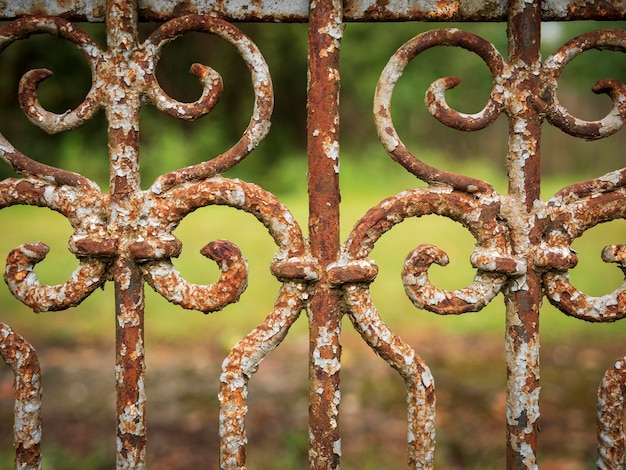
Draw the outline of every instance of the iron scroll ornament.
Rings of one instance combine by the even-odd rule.
[[[251,192],[260,197],[258,188],[236,181],[227,181],[216,176],[239,162],[255,148],[268,131],[273,99],[269,72],[259,51],[249,39],[231,25],[215,17],[197,15],[178,18],[162,25],[128,57],[115,49],[104,51],[80,28],[60,18],[36,17],[22,18],[6,25],[0,31],[0,51],[16,40],[40,33],[55,34],[74,43],[88,60],[93,74],[92,86],[85,100],[74,109],[59,115],[43,109],[37,98],[37,86],[52,73],[42,69],[28,71],[20,82],[19,98],[22,108],[31,121],[49,133],[54,133],[74,129],[90,119],[98,109],[105,108],[110,119],[111,134],[121,131],[126,136],[119,145],[121,153],[111,152],[112,180],[119,173],[139,171],[132,143],[126,145],[138,132],[136,124],[114,122],[128,94],[135,93],[165,113],[181,119],[195,119],[209,113],[216,104],[223,86],[221,77],[211,68],[198,64],[192,66],[191,72],[198,76],[203,86],[202,96],[193,103],[181,103],[169,97],[159,86],[155,73],[160,51],[165,44],[187,31],[201,31],[217,35],[237,48],[250,70],[255,89],[254,113],[242,137],[231,149],[208,161],[163,175],[135,200],[137,213],[148,214],[147,222],[138,222],[139,230],[135,240],[125,246],[134,260],[141,261],[146,279],[154,288],[168,299],[185,307],[205,311],[215,311],[236,300],[246,287],[247,270],[242,255],[234,245],[221,241],[207,245],[202,251],[204,255],[217,260],[223,273],[221,280],[213,287],[188,284],[167,260],[180,254],[181,244],[171,233],[186,214],[204,205],[223,204],[246,210],[247,200],[241,195]],[[13,294],[35,311],[57,310],[75,306],[106,280],[110,260],[118,254],[121,242],[112,225],[115,215],[108,214],[111,196],[101,193],[96,184],[82,176],[37,162],[20,153],[4,137],[0,136],[0,156],[17,172],[26,178],[4,180],[0,187],[0,205],[26,204],[49,207],[67,217],[75,231],[68,246],[81,262],[69,281],[59,286],[44,286],[38,282],[33,267],[45,257],[48,248],[39,243],[20,246],[9,255],[5,277]],[[176,209],[158,210],[174,191],[180,203]],[[167,280],[175,280],[188,295],[166,288]],[[275,202],[270,205],[279,212],[280,224],[290,227],[280,209]],[[257,215],[267,225],[274,214],[262,214],[257,210]],[[212,188],[190,187],[201,181]],[[193,195],[188,203],[185,195]]]
[[[65,114],[47,112],[37,101],[37,85],[51,74],[41,69],[26,73],[20,84],[20,101],[27,116],[49,133],[75,129],[104,107],[109,119],[113,194],[103,194],[94,183],[79,175],[45,165],[23,155],[0,135],[0,157],[25,178],[0,182],[0,208],[19,203],[48,207],[66,216],[75,230],[69,245],[80,261],[71,279],[60,286],[43,286],[32,271],[48,250],[43,244],[21,245],[10,254],[5,277],[14,295],[36,311],[57,310],[77,305],[110,276],[117,257],[126,256],[139,268],[142,278],[162,295],[184,307],[207,311],[219,310],[239,297],[246,285],[246,263],[238,249],[228,241],[212,242],[202,252],[220,263],[222,278],[213,287],[188,284],[170,263],[182,248],[171,232],[188,213],[205,205],[222,204],[251,212],[267,227],[280,249],[271,270],[284,283],[276,303],[266,321],[235,346],[225,362],[222,377],[222,463],[226,467],[245,465],[245,409],[238,405],[245,400],[247,382],[264,356],[278,345],[307,301],[306,282],[318,280],[315,263],[310,260],[307,244],[291,215],[273,196],[255,185],[218,176],[247,156],[268,131],[272,102],[270,77],[260,52],[231,25],[211,16],[190,15],[165,23],[141,45],[136,45],[126,30],[111,38],[109,51],[104,51],[77,27],[59,18],[31,17],[14,21],[0,29],[0,52],[14,41],[39,33],[56,34],[74,43],[83,52],[92,69],[93,86],[82,104]],[[475,115],[463,115],[446,106],[444,91],[459,83],[453,78],[440,79],[430,87],[427,97],[431,113],[445,124],[462,130],[476,130],[488,126],[503,112],[508,113],[520,133],[525,132],[517,105],[533,106],[551,123],[572,134],[587,138],[601,138],[622,127],[625,114],[623,84],[604,80],[594,90],[606,93],[613,99],[613,109],[606,119],[588,123],[571,117],[556,99],[556,83],[561,70],[576,53],[592,48],[624,51],[624,32],[604,31],[579,37],[563,47],[535,71],[541,89],[536,100],[506,94],[518,83],[518,64],[505,62],[492,45],[474,35],[456,30],[437,30],[416,37],[397,52],[383,72],[377,92],[375,113],[381,141],[392,157],[416,176],[430,184],[430,188],[403,192],[382,202],[359,221],[343,247],[343,257],[328,269],[330,282],[343,287],[350,318],[369,345],[403,375],[409,389],[409,465],[424,468],[433,467],[434,431],[434,388],[431,374],[421,359],[384,325],[371,301],[367,286],[377,271],[368,256],[377,239],[405,218],[437,213],[464,224],[478,241],[471,260],[478,273],[470,287],[452,292],[441,291],[428,282],[427,269],[433,262],[446,264],[446,255],[434,246],[419,247],[407,257],[403,278],[407,293],[416,306],[447,315],[479,310],[502,290],[524,289],[524,278],[529,269],[541,270],[543,287],[549,299],[567,313],[591,321],[613,321],[624,317],[623,286],[596,301],[571,287],[566,272],[577,263],[570,242],[591,226],[623,216],[625,169],[565,189],[524,217],[524,226],[512,225],[510,213],[520,210],[509,197],[502,196],[484,181],[444,172],[421,162],[404,147],[391,123],[390,106],[392,90],[405,65],[424,49],[440,45],[461,47],[478,54],[491,69],[494,85],[487,107]],[[180,103],[165,95],[154,75],[160,48],[187,30],[217,34],[235,46],[248,64],[255,84],[255,110],[242,139],[217,158],[160,176],[146,192],[138,190],[137,130],[137,113],[141,102],[149,102],[164,112],[181,119],[194,119],[211,112],[223,85],[217,72],[198,64],[191,69],[203,83],[203,95],[194,103]],[[536,248],[523,241],[531,224],[544,234],[544,242]],[[606,248],[604,259],[624,266],[623,248],[618,246]],[[141,426],[123,414],[121,424],[126,434],[141,433]],[[125,12],[114,7],[108,12],[112,18]],[[118,232],[133,233],[131,241],[118,237]],[[523,250],[531,251],[533,266],[529,266]],[[79,217],[74,208],[86,208]]]
[[[425,269],[430,263],[447,264],[446,254],[430,246],[421,247],[408,257],[403,276],[407,292],[417,306],[441,313],[462,313],[467,310],[479,310],[499,291],[504,281],[494,282],[492,277],[483,278],[487,273],[519,278],[527,269],[523,260],[513,254],[511,249],[514,227],[506,223],[510,202],[486,182],[434,168],[413,155],[404,145],[395,130],[391,117],[391,98],[393,89],[405,66],[422,51],[435,46],[461,47],[480,56],[491,70],[493,86],[488,103],[478,114],[463,114],[449,107],[445,99],[445,91],[458,85],[461,81],[455,77],[442,78],[432,83],[426,94],[426,104],[432,115],[447,126],[464,131],[480,130],[490,125],[503,112],[514,118],[519,112],[520,96],[503,90],[515,90],[516,64],[507,64],[492,44],[473,34],[454,29],[444,29],[423,33],[404,44],[390,60],[381,75],[377,88],[374,113],[380,140],[391,157],[420,179],[432,185],[429,190],[416,190],[413,195],[400,194],[385,201],[365,216],[354,229],[350,243],[379,224],[382,231],[409,216],[418,216],[430,213],[447,216],[466,226],[477,240],[478,244],[471,258],[473,266],[479,271],[472,288],[480,291],[475,301],[463,302],[468,293],[445,293],[431,286],[425,277]],[[578,263],[570,244],[586,230],[598,224],[626,216],[623,201],[626,169],[621,169],[595,179],[563,188],[547,202],[534,201],[535,209],[531,217],[542,230],[544,242],[534,250],[534,266],[545,272],[544,285],[549,300],[566,313],[590,321],[615,321],[626,316],[623,294],[626,284],[619,287],[612,293],[598,298],[589,297],[572,286],[564,273]],[[607,94],[614,104],[606,117],[597,121],[584,121],[573,116],[559,103],[556,93],[559,77],[564,67],[577,55],[589,49],[626,51],[626,33],[618,30],[605,30],[584,34],[570,41],[548,58],[542,68],[534,74],[539,77],[540,98],[529,98],[528,105],[536,107],[550,123],[571,135],[589,140],[607,137],[620,130],[626,117],[626,86],[615,80],[600,80],[593,87],[593,92]],[[602,259],[624,267],[623,246],[617,245],[605,248]],[[401,208],[397,218],[389,217],[393,222],[379,220],[382,213],[395,206]],[[376,238],[368,235],[371,240],[361,240],[361,253],[369,251]],[[432,298],[444,296],[448,299],[440,308],[428,297],[430,292]],[[485,302],[478,302],[483,290],[490,292]],[[421,289],[413,289],[410,285],[420,285]]]
[[[525,281],[530,270],[537,274],[540,283],[536,305],[543,294],[565,314],[591,322],[612,322],[626,317],[626,280],[610,294],[592,298],[569,283],[568,270],[577,266],[577,257],[570,244],[585,231],[598,224],[626,217],[626,169],[620,169],[594,179],[563,188],[547,201],[527,200],[527,171],[524,167],[535,154],[537,141],[527,128],[527,122],[545,120],[568,134],[589,140],[605,138],[621,129],[626,118],[626,86],[615,80],[599,80],[592,89],[595,93],[608,94],[613,105],[606,117],[597,121],[585,121],[572,116],[558,100],[556,93],[559,77],[564,67],[577,55],[591,49],[626,52],[626,33],[618,30],[605,30],[584,34],[566,43],[543,63],[507,62],[492,44],[474,34],[454,29],[439,29],[420,34],[401,46],[389,60],[379,79],[374,102],[374,116],[380,140],[390,157],[427,184],[428,188],[405,191],[383,201],[358,221],[344,246],[342,263],[346,265],[364,263],[376,269],[368,256],[377,240],[387,231],[407,218],[431,214],[443,215],[465,226],[478,241],[470,260],[477,272],[471,285],[455,291],[440,290],[428,280],[428,268],[433,263],[448,264],[446,253],[433,245],[420,245],[407,256],[402,276],[405,291],[416,307],[440,314],[459,314],[482,310],[500,291],[514,299],[516,292],[530,290]],[[478,55],[491,71],[493,85],[487,104],[477,114],[465,114],[452,109],[446,102],[445,91],[459,85],[457,77],[444,77],[431,84],[426,93],[426,106],[433,116],[448,127],[463,131],[479,130],[491,125],[502,112],[509,117],[511,131],[507,161],[511,194],[505,197],[484,181],[438,169],[422,161],[408,150],[396,132],[391,116],[391,100],[394,87],[407,64],[423,51],[436,46],[460,47]],[[514,390],[507,414],[511,445],[518,462],[531,466],[536,458],[524,436],[530,435],[538,417],[538,357],[533,354],[535,333],[528,332],[528,344],[524,345],[508,331],[507,344],[514,368],[521,363],[526,375],[524,388]],[[598,465],[604,469],[624,460],[625,437],[623,431],[624,382],[623,362],[621,358],[607,374],[598,395]],[[367,304],[384,327],[369,298],[369,291],[363,284],[353,283],[348,288],[351,320],[367,342],[369,326],[363,321],[358,304]],[[626,259],[624,245],[612,245],[603,249],[602,260],[617,264],[625,273]],[[412,455],[422,468],[431,468],[430,449],[426,446]],[[540,243],[532,243],[530,237],[540,239]],[[521,326],[513,324],[512,332]],[[425,381],[430,387],[432,377]]]
[[[215,240],[204,247],[200,253],[216,261],[221,271],[220,279],[212,285],[189,284],[170,262],[182,249],[182,244],[172,233],[186,215],[203,206],[224,205],[251,213],[267,228],[278,247],[271,271],[284,282],[276,304],[266,320],[232,350],[221,381],[229,393],[221,395],[222,459],[227,462],[238,448],[231,443],[239,437],[241,446],[246,445],[242,419],[232,414],[233,401],[246,398],[245,384],[265,355],[278,345],[303,308],[306,282],[316,278],[316,271],[308,256],[308,246],[296,221],[276,197],[256,185],[219,176],[251,153],[269,131],[273,100],[272,84],[265,60],[251,40],[231,24],[209,15],[188,15],[164,23],[141,44],[136,41],[136,10],[130,3],[108,3],[108,50],[103,51],[82,29],[60,18],[34,16],[18,19],[0,28],[0,52],[13,42],[37,34],[52,34],[72,42],[84,54],[92,70],[92,86],[82,104],[60,115],[45,110],[37,98],[37,86],[52,74],[46,70],[31,70],[20,80],[19,99],[23,110],[32,122],[51,134],[78,128],[103,107],[109,122],[109,143],[111,174],[111,193],[103,194],[95,183],[80,175],[40,163],[20,153],[0,134],[0,157],[22,177],[0,181],[0,208],[18,204],[51,208],[67,218],[74,230],[68,246],[80,262],[67,282],[53,286],[41,284],[33,268],[45,258],[49,248],[41,243],[28,243],[15,248],[8,256],[5,279],[13,295],[36,312],[60,310],[76,306],[110,278],[116,282],[118,340],[116,373],[118,397],[118,467],[123,468],[143,468],[145,457],[145,429],[143,375],[143,291],[135,287],[145,281],[170,302],[207,313],[218,310],[237,300],[247,286],[247,265],[240,250],[228,240]],[[207,161],[162,175],[145,191],[139,185],[138,140],[138,111],[142,104],[148,103],[178,119],[196,119],[211,112],[224,85],[217,71],[196,63],[191,69],[204,86],[200,98],[192,103],[181,103],[169,97],[159,86],[155,73],[161,47],[189,30],[215,34],[236,48],[249,69],[254,89],[253,115],[241,138],[227,151]],[[16,429],[16,464],[38,467],[41,463],[38,439],[33,445],[31,436]],[[240,345],[256,342],[256,352],[242,351]],[[27,425],[39,430],[38,413]]]

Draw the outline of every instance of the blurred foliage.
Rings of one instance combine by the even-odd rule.
[[[251,115],[253,95],[247,69],[233,48],[215,36],[199,33],[187,33],[164,48],[157,72],[161,85],[172,97],[184,101],[194,101],[202,90],[196,78],[187,72],[193,62],[210,65],[223,76],[225,87],[220,103],[210,115],[193,123],[175,121],[146,105],[141,114],[142,177],[146,185],[163,172],[212,158],[225,150],[238,140]],[[88,65],[71,43],[48,35],[38,35],[12,44],[0,54],[0,105],[3,111],[0,121],[0,131],[19,149],[32,158],[83,173],[106,187],[108,178],[105,119],[102,112],[79,130],[51,137],[28,122],[19,108],[17,97],[18,80],[29,69],[47,67],[56,75],[42,84],[40,90],[41,101],[48,110],[62,112],[79,104],[89,89],[91,81]],[[424,52],[410,64],[396,88],[393,100],[393,115],[399,135],[414,153],[436,151],[447,158],[452,169],[462,158],[482,158],[499,166],[503,173],[506,150],[506,119],[502,116],[490,129],[462,135],[442,125],[428,114],[423,104],[424,90],[437,78],[454,75],[462,79],[461,85],[447,93],[449,104],[464,112],[476,112],[484,106],[491,90],[490,72],[478,56],[457,48],[437,47]],[[306,145],[307,24],[240,24],[240,28],[249,35],[262,51],[269,65],[275,89],[275,110],[270,134],[253,155],[232,171],[233,175],[257,182],[272,191],[290,191],[295,185],[281,176],[283,164],[298,165],[305,170],[304,150]],[[369,147],[378,145],[371,110],[376,82],[387,60],[400,45],[422,31],[438,27],[457,27],[474,32],[490,41],[506,56],[506,24],[444,24],[406,23],[347,24],[342,45],[341,138],[345,153],[359,161]],[[559,83],[559,98],[575,115],[587,119],[598,119],[608,111],[610,102],[607,97],[596,97],[588,91],[596,80],[604,78],[626,79],[626,62],[615,52],[589,51],[576,58],[565,70]],[[545,173],[590,172],[592,176],[616,169],[621,137],[616,136],[591,144],[574,139],[546,124],[542,144]],[[544,58],[569,39],[586,30],[617,27],[609,23],[580,22],[544,24]],[[105,43],[103,25],[81,24],[101,44]],[[158,25],[142,24],[141,39],[147,37]],[[3,165],[0,176],[7,177],[11,172]]]

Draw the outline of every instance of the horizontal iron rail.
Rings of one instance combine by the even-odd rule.
[[[507,20],[508,1],[454,0],[442,2],[437,0],[344,0],[343,21],[503,21]],[[230,21],[305,22],[309,21],[309,2],[305,0],[262,0],[251,2],[236,0],[189,0],[181,1],[143,0],[139,3],[139,21],[163,21],[187,14],[216,14]],[[12,19],[25,15],[44,15],[57,16],[74,21],[105,22],[105,0],[19,0],[0,0],[0,19]],[[546,0],[542,3],[541,16],[543,21],[582,20],[620,20],[626,18],[626,3],[622,0],[600,0],[593,2],[574,0],[567,2],[559,0]]]

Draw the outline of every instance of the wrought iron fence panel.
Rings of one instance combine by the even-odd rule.
[[[237,301],[247,286],[248,266],[239,248],[227,239],[207,243],[201,253],[217,263],[222,275],[211,285],[190,284],[171,263],[183,246],[172,232],[188,214],[201,207],[221,205],[250,213],[266,228],[278,247],[270,271],[283,284],[267,318],[234,346],[223,363],[220,390],[220,466],[225,469],[246,468],[246,422],[248,385],[262,360],[281,343],[302,310],[307,312],[309,329],[309,468],[339,468],[341,452],[339,425],[341,349],[341,319],[345,315],[369,346],[400,374],[406,385],[408,468],[433,468],[435,443],[435,386],[428,364],[382,320],[369,292],[379,270],[369,255],[380,237],[404,220],[436,213],[464,226],[477,241],[470,259],[476,274],[470,286],[451,291],[438,288],[428,280],[429,266],[448,263],[446,252],[433,245],[418,245],[406,258],[401,278],[407,295],[417,308],[444,315],[479,311],[500,293],[506,304],[506,418],[507,468],[536,468],[539,407],[539,311],[543,296],[567,315],[593,322],[613,322],[626,316],[626,283],[601,298],[588,295],[571,285],[568,272],[578,264],[571,242],[596,225],[626,216],[625,168],[563,188],[545,203],[539,198],[541,126],[546,123],[587,141],[607,137],[622,128],[626,112],[626,85],[613,80],[600,80],[592,91],[609,95],[613,106],[605,118],[588,122],[573,115],[557,98],[558,79],[569,62],[588,49],[626,52],[626,32],[604,28],[573,38],[542,61],[539,53],[541,20],[624,19],[626,8],[620,1],[578,2],[512,0],[496,2],[368,2],[360,0],[279,1],[242,4],[235,2],[104,0],[43,2],[0,1],[0,18],[13,20],[0,27],[0,53],[14,42],[38,34],[58,36],[79,48],[93,73],[91,87],[82,103],[62,114],[47,111],[38,99],[38,87],[52,72],[39,68],[23,75],[19,88],[20,106],[32,123],[51,134],[78,128],[103,109],[108,123],[110,189],[106,193],[84,176],[42,163],[22,153],[0,134],[0,158],[20,176],[0,181],[0,207],[30,205],[50,208],[68,218],[74,232],[68,246],[80,263],[66,283],[45,286],[38,278],[34,267],[45,258],[49,248],[40,242],[17,246],[7,257],[5,279],[13,295],[36,312],[61,310],[76,306],[103,284],[113,281],[116,309],[117,468],[144,468],[146,448],[144,318],[144,282],[169,301],[186,308],[210,313]],[[380,141],[391,158],[428,186],[401,192],[372,207],[356,224],[343,244],[339,232],[339,60],[344,21],[506,21],[509,49],[506,58],[489,42],[475,34],[446,27],[422,33],[397,48],[380,76],[374,99],[374,115]],[[202,95],[193,103],[178,102],[164,91],[155,75],[162,47],[189,30],[212,34],[233,46],[247,65],[254,91],[254,110],[244,134],[230,149],[201,163],[161,175],[144,191],[139,182],[139,110],[146,103],[175,118],[193,120],[212,112],[225,85],[217,70],[195,63],[191,71],[202,82]],[[462,48],[478,56],[490,70],[493,87],[483,110],[471,115],[450,108],[444,94],[459,83],[455,77],[441,78],[430,85],[425,98],[428,111],[443,124],[459,131],[476,131],[487,127],[503,114],[509,122],[507,164],[509,192],[501,195],[489,182],[432,167],[405,146],[391,119],[391,102],[395,86],[409,62],[428,49],[441,46]],[[287,207],[271,193],[252,183],[220,176],[252,153],[269,131],[274,96],[270,72],[260,49],[236,26],[235,21],[308,21],[308,181],[309,205],[308,238]],[[41,374],[34,348],[7,325],[0,324],[0,353],[15,373],[15,468],[41,468]],[[598,396],[598,468],[624,468],[624,359],[620,357],[604,378]],[[105,22],[107,47],[102,47],[74,21]],[[604,261],[626,268],[624,245],[611,245],[602,254]],[[162,22],[144,41],[138,38],[139,21]]]

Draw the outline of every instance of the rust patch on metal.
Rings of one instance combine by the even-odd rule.
[[[327,267],[338,259],[340,246],[339,237],[339,92],[340,84],[339,57],[343,28],[343,6],[340,0],[323,0],[310,3],[308,45],[309,80],[307,100],[307,134],[309,206],[309,238],[311,254],[319,266],[320,279],[311,291],[307,309],[309,321],[309,468],[335,469],[340,467],[341,447],[338,422],[341,395],[339,386],[341,347],[340,336],[342,311],[341,304],[341,292],[331,288],[328,281]]]
[[[15,296],[36,311],[60,310],[77,305],[97,287],[111,278],[115,283],[117,342],[116,346],[117,434],[118,468],[142,468],[145,464],[145,365],[143,339],[143,285],[146,280],[168,299],[185,307],[207,312],[219,309],[239,298],[246,285],[247,265],[237,247],[226,241],[210,242],[201,252],[221,265],[222,275],[218,282],[209,286],[189,285],[173,268],[170,260],[181,252],[181,243],[171,234],[183,217],[196,208],[214,203],[230,205],[254,213],[275,237],[280,248],[276,262],[304,255],[307,246],[292,216],[272,197],[257,187],[223,179],[207,183],[207,178],[238,163],[256,147],[268,131],[273,99],[270,77],[264,59],[254,44],[235,27],[216,17],[193,15],[175,19],[161,26],[143,43],[138,43],[136,2],[107,1],[107,50],[102,50],[84,31],[64,19],[32,16],[19,19],[0,28],[0,51],[15,41],[36,34],[51,34],[68,40],[81,50],[89,63],[93,76],[92,86],[83,102],[74,109],[62,114],[50,113],[38,102],[37,87],[52,74],[47,69],[27,72],[20,82],[19,96],[22,109],[33,123],[50,133],[74,129],[90,119],[98,109],[104,108],[109,122],[109,144],[111,193],[104,195],[95,184],[82,176],[42,164],[20,153],[0,135],[0,157],[25,179],[7,179],[0,183],[0,208],[20,203],[48,207],[68,217],[75,231],[68,246],[79,259],[79,265],[69,281],[57,286],[42,286],[34,272],[34,266],[45,258],[48,248],[40,243],[22,245],[9,254],[5,279]],[[148,191],[142,191],[139,184],[138,142],[139,134],[138,113],[143,101],[149,100],[160,110],[180,119],[195,119],[209,113],[215,106],[223,85],[221,77],[211,68],[196,63],[191,70],[203,84],[202,96],[195,103],[179,103],[165,94],[153,75],[162,46],[186,31],[201,31],[220,36],[236,48],[248,65],[255,90],[255,104],[250,124],[233,148],[212,160],[164,175]],[[174,197],[176,204],[171,206],[169,197]]]
[[[598,468],[618,468],[624,460],[626,441],[626,435],[624,431],[624,407],[626,392],[626,356],[615,362],[613,366],[607,370],[599,387],[597,401],[598,431],[598,444],[597,448],[598,458],[596,463]]]
[[[371,0],[345,0],[344,21],[507,21],[507,3],[501,0],[455,0],[453,9],[446,8],[448,2],[433,0],[406,3],[398,0],[377,0],[373,5]],[[288,0],[256,1],[245,4],[220,0],[186,0],[172,3],[161,0],[141,0],[138,17],[143,21],[166,21],[175,17],[190,14],[200,14],[217,15],[229,21],[298,22],[308,22],[308,3],[304,0]],[[105,0],[93,0],[88,2],[77,0],[62,0],[41,2],[37,0],[26,0],[22,1],[0,0],[0,18],[11,19],[25,15],[45,15],[61,17],[73,21],[105,22]],[[592,2],[548,0],[542,3],[542,17],[544,21],[571,20],[622,20],[626,12],[621,0],[600,0]]]
[[[32,346],[6,324],[0,322],[0,354],[5,363],[10,366],[14,374],[15,401],[14,408],[14,428],[15,468],[23,468],[34,469],[41,468],[41,440],[42,436],[41,421],[41,400],[42,396],[41,373],[40,367],[36,352]]]

